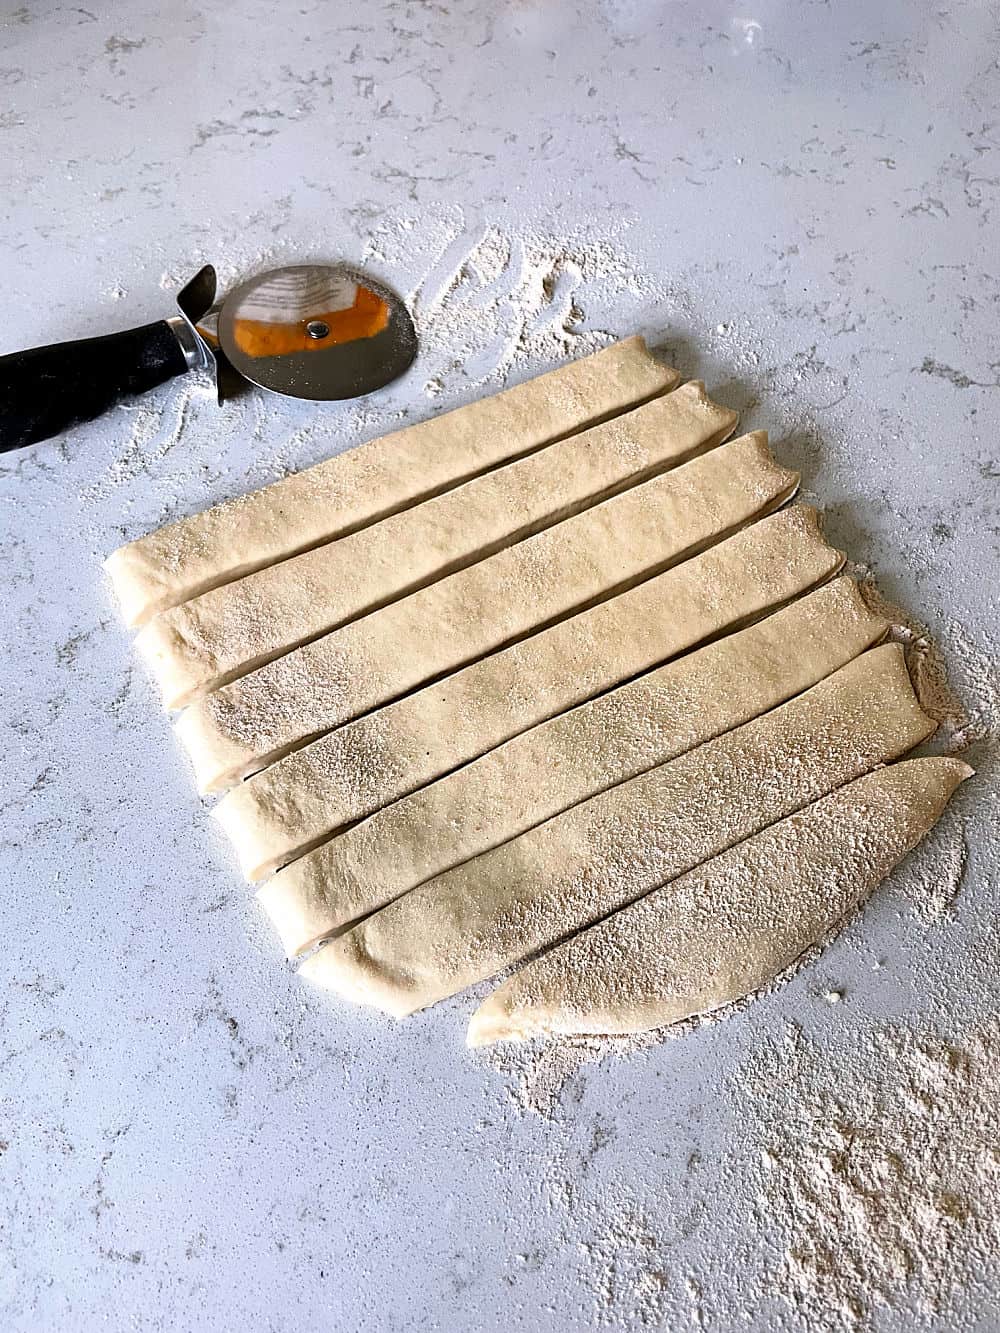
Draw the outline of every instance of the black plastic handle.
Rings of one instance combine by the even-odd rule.
[[[186,371],[187,365],[181,346],[167,321],[159,321],[145,326],[100,337],[30,349],[0,357],[0,453],[45,440],[78,423],[100,415],[124,397],[144,392]]]

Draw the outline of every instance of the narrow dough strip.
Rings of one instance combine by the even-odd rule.
[[[155,616],[138,635],[137,646],[148,660],[168,708],[173,708],[298,646],[488,556],[719,444],[734,428],[738,414],[709,400],[701,382],[693,382],[630,412],[540,450],[359,531],[226,584]]]
[[[755,991],[780,974],[864,900],[935,824],[957,786],[974,771],[957,759],[936,757],[905,761],[863,776],[678,878],[531,962],[491,994],[469,1021],[468,1043],[475,1046],[548,1034],[620,1034],[643,1032],[721,1007]]]
[[[258,895],[290,955],[301,953],[323,936],[378,909],[407,890],[518,835],[591,796],[650,769],[778,705],[833,672],[884,636],[889,622],[868,611],[854,582],[844,577],[762,621],[670,663],[519,736],[450,775],[389,806],[295,862],[264,885]]]
[[[901,646],[891,644],[873,649],[790,702],[643,775],[599,795],[411,891],[317,951],[300,969],[307,978],[350,999],[401,1017],[441,1000],[567,937],[861,774],[897,757],[930,735],[936,725],[922,713],[910,683]]]
[[[177,724],[177,732],[192,758],[201,790],[227,785],[317,735],[585,607],[609,597],[708,546],[751,519],[783,503],[795,489],[799,475],[778,465],[768,452],[765,432],[754,432],[699,457],[273,661],[192,704]]]
[[[752,619],[831,576],[843,563],[843,555],[824,542],[815,510],[799,504],[745,528],[719,544],[635,588],[469,666],[443,680],[327,734],[233,788],[215,810],[236,848],[244,873],[252,880],[330,835],[524,731],[721,632]]]
[[[675,388],[681,376],[649,354],[642,337],[632,337],[594,354],[469,405],[391,433],[268,486],[173,523],[125,545],[109,555],[106,566],[127,624],[143,624],[151,615],[226,582],[384,518],[504,462],[619,413]]]

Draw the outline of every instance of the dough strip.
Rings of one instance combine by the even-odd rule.
[[[491,994],[470,1019],[468,1042],[475,1046],[542,1035],[623,1034],[645,1032],[734,1002],[767,984],[826,936],[864,900],[936,823],[957,786],[973,773],[967,765],[950,757],[912,759],[865,775],[706,862],[531,962]]]
[[[303,976],[348,998],[400,1017],[439,1001],[566,938],[860,775],[905,753],[933,732],[935,724],[921,711],[908,677],[902,647],[890,643],[864,654],[790,702],[667,763],[587,801],[508,842],[416,888],[318,950],[301,966]]]
[[[138,635],[137,645],[151,667],[168,708],[177,708],[295,647],[350,622],[650,478],[719,444],[734,428],[738,414],[709,400],[701,382],[693,382],[630,412],[545,448],[363,529],[206,592],[154,617]]]
[[[297,954],[340,927],[374,911],[415,886],[514,837],[590,797],[653,768],[757,716],[810,687],[883,638],[890,624],[867,609],[854,581],[843,577],[747,628],[663,666],[524,733],[446,777],[390,805],[295,862],[264,885],[258,895],[290,955]]]
[[[624,590],[707,547],[745,523],[783,503],[796,489],[799,475],[778,465],[768,452],[765,432],[755,432],[707,453],[281,657],[194,702],[177,723],[177,733],[192,758],[201,791],[226,786],[312,738],[515,641]]]
[[[252,881],[329,836],[534,726],[710,638],[754,619],[833,575],[843,564],[844,555],[824,542],[815,509],[796,504],[746,528],[699,555],[634,588],[329,733],[285,757],[228,792],[214,810],[236,848],[244,874]]]
[[[239,577],[382,519],[503,463],[669,391],[679,383],[680,375],[651,356],[641,337],[631,337],[587,357],[450,412],[398,430],[262,488],[173,523],[125,545],[109,555],[106,566],[125,619],[129,625],[143,624],[151,615]]]

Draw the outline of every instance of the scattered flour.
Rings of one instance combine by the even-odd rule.
[[[662,1327],[663,1302],[669,1280],[666,1270],[667,1261],[647,1216],[635,1206],[626,1203],[608,1216],[592,1239],[578,1241],[577,1247],[583,1261],[584,1277],[593,1296],[594,1324],[598,1327]]]
[[[836,1058],[793,1028],[779,1044],[765,1044],[739,1076],[738,1096],[761,1099],[754,1131],[758,1154],[756,1175],[741,1188],[753,1198],[759,1231],[781,1237],[771,1278],[778,1293],[809,1329],[867,1330],[880,1308],[905,1305],[928,1317],[946,1314],[953,1294],[993,1269],[1000,1246],[1000,1026],[996,1019],[955,1039],[888,1025]]]

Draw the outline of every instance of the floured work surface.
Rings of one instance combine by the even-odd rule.
[[[968,769],[954,761],[903,758],[935,729],[916,701],[899,646],[875,646],[889,627],[837,573],[844,559],[823,540],[815,511],[788,502],[799,479],[771,456],[762,431],[726,443],[736,415],[653,358],[635,337],[494,397],[384,438],[285,481],[130,543],[107,562],[127,620],[145,625],[140,638],[169,707],[187,705],[176,725],[204,792],[230,787],[217,813],[257,891],[290,957],[306,953],[303,976],[343,997],[400,1017],[517,967],[473,1017],[472,1044],[544,1035],[642,1032],[733,1001],[767,983],[844,919],[935,822]]]

